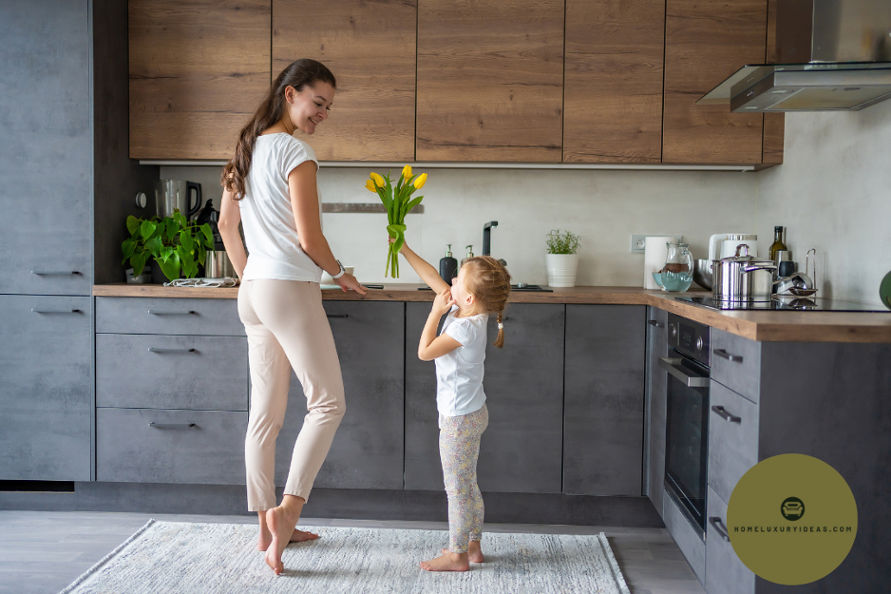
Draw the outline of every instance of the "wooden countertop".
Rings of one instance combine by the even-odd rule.
[[[556,289],[552,292],[512,292],[510,303],[616,304],[629,305],[649,305],[742,337],[762,341],[841,342],[891,343],[891,311],[880,313],[858,312],[770,311],[719,311],[676,300],[673,294],[634,287],[597,286]],[[108,284],[93,286],[93,296],[115,297],[214,298],[237,298],[238,288],[212,288],[168,287],[153,285]],[[384,284],[384,289],[370,289],[365,297],[336,290],[323,290],[323,299],[360,301],[364,300],[429,302],[434,298],[431,291],[418,290],[421,284]]]

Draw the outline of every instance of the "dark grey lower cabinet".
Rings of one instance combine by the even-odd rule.
[[[212,484],[245,484],[243,443],[247,425],[247,412],[101,408],[97,412],[97,480],[107,482]]]
[[[332,328],[344,379],[347,411],[315,483],[316,487],[364,489],[403,489],[403,468],[404,318],[404,304],[400,302],[352,302],[331,300],[323,303]],[[300,383],[292,376],[286,420],[278,438],[276,452],[276,484],[284,485],[294,444],[306,413],[306,402]]]
[[[484,385],[491,423],[482,438],[478,470],[480,487],[485,492],[560,493],[561,486],[564,305],[540,304],[509,304],[505,314],[505,344],[502,350],[491,345],[497,333],[494,316],[490,320]],[[443,483],[438,447],[438,416],[436,408],[436,385],[434,362],[422,362],[416,357],[418,341],[430,308],[430,303],[407,303],[405,343],[406,364],[405,421],[405,489],[441,490]]]
[[[568,494],[641,496],[642,492],[643,428],[644,411],[645,307],[630,305],[571,305],[566,305],[566,345],[563,465],[563,491]]]
[[[0,480],[91,481],[93,400],[92,391],[92,306],[90,297],[36,296],[0,295],[0,376],[2,382],[0,396]]]
[[[644,492],[648,496],[657,512],[662,516],[664,489],[665,459],[665,433],[667,414],[666,392],[667,388],[667,372],[659,365],[659,358],[667,355],[667,312],[653,307],[647,307],[646,345],[646,374],[645,429],[644,437],[645,447],[645,487]]]

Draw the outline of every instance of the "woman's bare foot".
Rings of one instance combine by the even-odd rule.
[[[430,571],[465,571],[469,570],[469,563],[467,553],[458,553],[446,552],[442,555],[434,559],[420,562],[420,567],[425,570]]]
[[[286,495],[281,505],[266,511],[266,523],[270,531],[272,539],[265,553],[265,561],[277,575],[281,574],[284,570],[281,558],[284,550],[294,532],[296,524],[302,509],[303,499],[298,497]]]
[[[303,542],[318,539],[319,535],[311,532],[299,530],[295,528],[289,540],[290,543]],[[272,534],[266,526],[264,521],[264,527],[261,528],[257,547],[259,551],[266,551],[272,542]]]
[[[470,541],[469,544],[467,553],[469,563],[479,564],[484,563],[484,557],[481,551],[481,545],[480,541]],[[451,552],[448,548],[443,548],[440,552],[444,555]]]

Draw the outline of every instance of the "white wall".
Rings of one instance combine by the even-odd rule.
[[[436,266],[450,242],[459,261],[467,244],[473,244],[475,253],[481,253],[483,223],[497,219],[500,225],[492,230],[492,255],[504,258],[515,281],[545,284],[544,243],[547,230],[554,228],[568,229],[582,235],[578,284],[643,286],[643,255],[629,252],[631,233],[682,234],[690,242],[694,257],[705,257],[708,234],[720,232],[752,232],[757,224],[758,182],[763,173],[660,171],[469,169],[428,169],[429,179],[423,190],[425,214],[407,216],[407,239],[414,249]],[[386,216],[382,214],[324,214],[323,227],[336,255],[344,264],[356,266],[356,275],[364,282],[383,282],[386,257]],[[319,177],[322,197],[325,202],[375,202],[379,199],[363,187],[370,168],[322,167]],[[160,175],[202,182],[205,194],[219,206],[218,167],[163,167]],[[420,282],[403,260],[399,282]]]
[[[788,226],[787,243],[803,269],[805,252],[812,247],[818,249],[817,280],[820,296],[879,305],[878,289],[882,277],[891,270],[891,100],[856,112],[815,112],[786,115],[784,164],[757,174],[760,196],[757,223],[759,237],[771,235],[774,224]]]

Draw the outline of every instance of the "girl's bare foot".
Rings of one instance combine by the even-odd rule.
[[[480,564],[484,563],[484,557],[481,551],[481,545],[480,541],[470,541],[469,544],[467,554],[469,563]],[[451,552],[448,548],[443,548],[440,552],[444,555]]]
[[[299,530],[295,528],[290,538],[289,542],[294,543],[318,539],[320,535],[311,532]],[[272,535],[268,528],[266,528],[264,521],[264,528],[261,528],[257,547],[259,551],[266,551],[270,545],[272,540]]]
[[[420,567],[425,570],[430,571],[465,571],[469,570],[468,553],[457,553],[447,552],[442,555],[434,559],[420,562]]]
[[[298,498],[299,505],[288,505],[287,497],[280,506],[266,510],[266,522],[272,537],[270,544],[265,553],[265,561],[277,575],[281,574],[284,570],[281,558],[284,550],[293,534],[302,506],[302,499]]]

